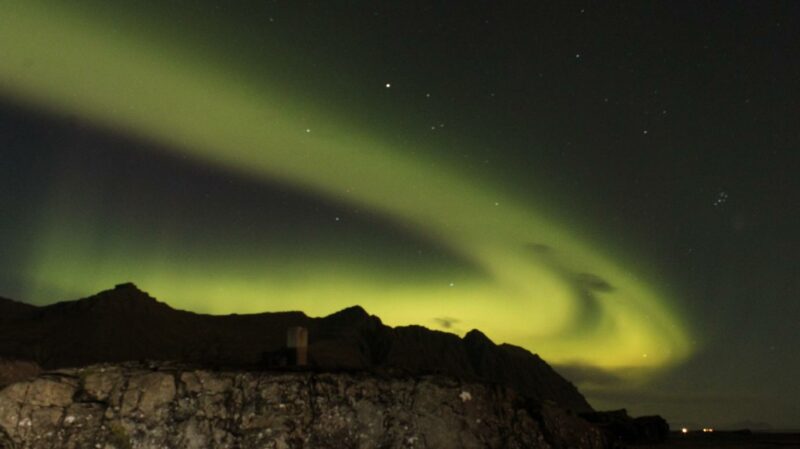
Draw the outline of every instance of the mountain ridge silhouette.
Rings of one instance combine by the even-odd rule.
[[[438,374],[505,385],[532,399],[552,401],[565,408],[581,413],[594,410],[574,385],[562,377],[537,355],[519,347],[507,344],[497,345],[477,329],[469,332],[463,337],[418,326],[389,327],[359,306],[351,306],[322,318],[312,318],[300,311],[221,315],[208,315],[175,309],[144,292],[130,282],[85,298],[40,307],[0,298],[0,357],[34,361],[46,369],[82,366],[93,364],[145,360],[174,361],[214,366],[258,368],[264,366],[265,354],[284,349],[288,327],[301,326],[308,328],[311,370],[374,370],[398,372],[411,375]]]

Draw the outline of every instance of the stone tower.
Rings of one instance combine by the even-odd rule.
[[[287,329],[287,347],[290,351],[290,358],[293,354],[294,358],[293,362],[295,366],[306,366],[308,363],[308,330],[304,327],[291,327]]]

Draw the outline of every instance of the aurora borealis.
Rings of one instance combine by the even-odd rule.
[[[517,114],[521,100],[547,103],[523,87],[547,71],[555,50],[575,46],[562,64],[591,64],[591,50],[568,38],[550,47],[500,32],[493,45],[541,50],[542,63],[501,56],[457,62],[484,41],[478,38],[451,52],[456,66],[483,67],[484,72],[456,77],[435,60],[450,53],[448,32],[466,36],[470,21],[490,23],[481,8],[505,18],[514,13],[477,4],[447,21],[448,12],[421,8],[446,23],[424,21],[414,30],[415,8],[353,14],[345,8],[312,4],[283,5],[259,2],[237,7],[209,3],[147,2],[135,7],[121,2],[26,2],[0,3],[0,95],[17,137],[7,140],[19,193],[1,197],[15,218],[3,237],[8,240],[0,295],[41,303],[84,296],[128,279],[176,308],[213,313],[301,310],[318,317],[357,303],[392,325],[418,324],[459,333],[478,327],[494,340],[523,346],[555,364],[605,372],[638,386],[663,376],[709,345],[689,304],[692,286],[673,275],[643,241],[663,238],[660,228],[623,222],[593,226],[588,220],[602,214],[587,203],[593,177],[558,171],[555,139],[544,124],[523,125],[544,119],[544,114]],[[590,115],[605,123],[608,114],[574,107],[592,89],[618,92],[603,74],[592,88],[563,76],[565,106],[553,114],[574,119],[575,145],[591,146],[593,128],[580,128]],[[636,148],[609,157],[625,165],[647,153],[640,149],[681,124],[658,125],[672,107],[651,105],[641,100],[653,114],[629,133],[636,137],[603,137],[598,140]],[[727,207],[729,187],[705,193],[712,208]],[[646,172],[654,163],[639,166],[645,185],[682,163],[672,163],[651,177]],[[392,47],[415,42],[397,64],[387,63]],[[494,71],[519,80],[520,94],[490,76]],[[514,117],[506,137],[491,115]],[[683,137],[661,140],[664,149],[684,144]],[[617,194],[637,196],[637,179]],[[594,109],[609,101],[605,93],[596,96]],[[409,35],[391,34],[387,29],[408,28]],[[613,176],[606,165],[588,169]],[[421,85],[427,74],[440,81]],[[410,63],[421,52],[420,68]]]

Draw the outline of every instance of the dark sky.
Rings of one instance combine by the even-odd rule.
[[[478,326],[497,342],[507,341],[540,353],[576,382],[596,408],[626,407],[634,414],[660,413],[675,425],[722,426],[749,420],[766,422],[777,428],[800,428],[800,340],[799,205],[800,4],[793,2],[297,2],[121,1],[3,3],[0,17],[0,295],[39,304],[85,296],[128,279],[175,307],[214,313],[300,309],[319,316],[358,302],[393,325],[414,323],[461,333]]]

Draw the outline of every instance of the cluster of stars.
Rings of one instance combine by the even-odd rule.
[[[714,207],[718,207],[722,205],[727,202],[728,198],[728,193],[724,191],[720,191],[717,195],[715,199],[712,203]]]

